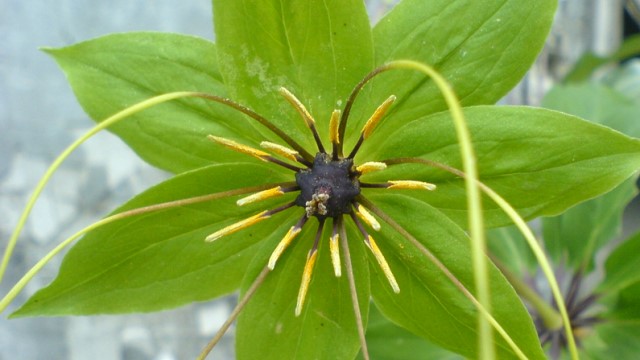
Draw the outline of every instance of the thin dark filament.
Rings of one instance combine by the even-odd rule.
[[[297,151],[305,160],[312,162],[314,157],[309,153],[299,144],[289,136],[271,122],[262,116],[250,109],[229,99],[205,93],[196,93],[192,96],[210,100],[229,106],[247,115],[257,121],[275,134]]]
[[[370,360],[366,341],[362,316],[360,310],[356,286],[353,269],[347,238],[346,230],[342,214],[338,218],[334,218],[334,228],[336,225],[336,221],[340,234],[340,244],[342,249],[346,272],[349,284],[356,324],[361,345],[361,350],[364,360]]]
[[[576,317],[584,311],[598,299],[598,295],[594,294],[591,294],[579,302],[577,303],[575,307],[569,309],[569,314],[570,318],[574,318]]]
[[[337,153],[332,154],[334,158],[343,157],[343,148],[345,132],[349,115],[354,102],[357,96],[361,90],[364,86],[370,80],[377,75],[387,70],[392,69],[387,65],[382,65],[372,71],[368,74],[355,86],[350,95],[345,105],[345,107],[342,113],[338,130],[339,142],[337,145]]]
[[[353,159],[356,155],[361,146],[364,141],[364,135],[361,134],[358,140],[358,141],[351,152],[348,157],[349,159]]]
[[[389,187],[389,184],[387,183],[365,183],[361,182],[360,185],[361,188],[380,188],[384,189]]]
[[[324,226],[325,220],[326,219],[319,219],[319,223],[318,230],[317,230],[313,246],[310,252],[310,254],[314,253],[318,248],[319,242],[321,238]]]
[[[326,153],[325,149],[323,145],[320,137],[314,124],[310,124],[310,126],[309,127],[313,135],[315,141],[317,145],[319,152],[324,153]]]
[[[356,216],[354,212],[353,211],[349,213],[349,214],[356,225],[365,238],[365,242],[366,242],[370,241],[368,239],[369,234],[368,233],[362,224]]]
[[[270,157],[266,157],[266,160],[272,163],[274,163],[288,169],[293,171],[296,172],[303,170],[303,169],[294,165],[292,165],[276,158],[272,156],[268,156]]]
[[[270,210],[265,213],[264,216],[270,216],[285,210],[290,208],[294,206],[295,204],[295,202],[291,202],[276,208]]]
[[[578,291],[580,287],[582,280],[582,274],[580,270],[572,276],[569,288],[567,293],[566,300],[566,305],[567,309],[573,308],[578,296]]]
[[[229,317],[218,331],[201,352],[197,359],[200,360],[204,360],[212,350],[218,343],[234,321],[235,321],[241,312],[253,296],[258,289],[264,282],[267,276],[270,272],[269,268],[265,266],[261,272],[238,303],[232,312]]]
[[[281,191],[285,193],[293,192],[296,191],[300,190],[300,187],[296,184],[297,185],[289,186],[281,186]]]

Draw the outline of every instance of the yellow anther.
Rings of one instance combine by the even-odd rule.
[[[224,146],[235,151],[253,156],[261,160],[266,161],[270,154],[250,147],[245,145],[240,144],[228,139],[211,135],[206,136],[208,139]]]
[[[252,225],[270,217],[266,214],[267,210],[260,213],[230,225],[222,229],[217,231],[206,237],[205,241],[210,242],[214,241],[222,237],[236,232]]]
[[[339,122],[341,113],[340,110],[335,109],[332,113],[330,120],[329,127],[330,133],[330,139],[331,143],[335,144],[339,144],[340,143],[339,136]]]
[[[341,277],[341,266],[339,250],[339,234],[337,233],[332,235],[330,239],[330,244],[329,242],[330,248],[331,260],[333,265],[334,271],[336,277]]]
[[[297,161],[299,154],[297,151],[291,149],[281,145],[265,141],[259,143],[261,147],[267,150],[269,150],[275,153],[293,161]]]
[[[261,191],[246,197],[237,200],[236,205],[241,206],[258,201],[264,200],[270,198],[279,196],[283,194],[282,188],[279,185],[278,187],[272,188],[267,190]]]
[[[305,265],[302,278],[301,285],[299,289],[295,311],[295,315],[299,316],[301,313],[311,279],[313,271],[317,256],[317,250],[312,250],[309,254]]]
[[[356,208],[356,213],[361,219],[375,230],[378,231],[380,230],[380,225],[379,223],[362,205],[358,204]]]
[[[392,94],[388,99],[383,102],[374,112],[364,126],[362,132],[363,139],[367,139],[376,126],[397,98]]]
[[[364,174],[375,171],[378,171],[383,170],[387,168],[386,164],[382,162],[366,162],[356,167],[356,169],[359,173]]]
[[[432,191],[436,189],[436,185],[429,183],[420,181],[406,180],[399,180],[397,181],[388,181],[388,189],[407,189],[428,190]]]
[[[300,232],[302,228],[293,225],[284,237],[277,246],[271,255],[268,264],[268,269],[273,270],[279,258],[287,247],[289,246],[292,241]]]
[[[374,255],[379,265],[386,277],[392,288],[395,293],[399,293],[400,289],[396,280],[386,260],[372,237],[371,238],[370,234],[365,242]]]
[[[282,96],[293,106],[294,106],[305,122],[308,127],[311,128],[315,126],[315,121],[312,116],[305,107],[300,100],[295,97],[290,91],[283,87],[279,89]]]

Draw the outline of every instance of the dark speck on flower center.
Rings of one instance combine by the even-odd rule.
[[[318,153],[314,159],[312,167],[296,173],[296,181],[301,191],[295,201],[296,205],[304,207],[308,217],[313,215],[320,219],[328,217],[336,217],[342,214],[347,214],[351,212],[351,205],[355,197],[360,194],[360,185],[358,179],[358,174],[353,168],[353,159],[346,159],[332,160],[331,156],[325,153]]]

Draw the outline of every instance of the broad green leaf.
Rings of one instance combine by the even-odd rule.
[[[631,136],[640,137],[640,123],[637,116],[640,111],[640,101],[626,96],[622,93],[602,84],[590,83],[583,84],[557,85],[543,99],[543,107],[568,113],[607,126]]]
[[[344,265],[344,254],[342,254],[343,274],[339,279],[335,277],[330,258],[328,242],[331,226],[329,221],[319,244],[319,253],[303,310],[299,318],[294,315],[298,290],[301,282],[303,269],[307,255],[313,244],[317,226],[315,219],[310,219],[293,245],[285,252],[278,262],[276,267],[243,311],[238,321],[237,342],[237,359],[354,359],[360,347],[351,297]],[[358,290],[359,303],[365,325],[369,308],[369,278],[363,244],[355,231],[349,231],[349,246],[354,268],[354,274]],[[256,257],[243,285],[243,290],[247,289],[259,271],[265,267],[269,253],[273,250],[280,239],[270,239],[275,241],[266,242],[262,253],[268,255]],[[303,212],[300,208],[297,217],[301,216]],[[290,221],[289,226],[293,225],[294,221]]]
[[[285,217],[279,214],[248,229],[210,243],[204,241],[206,236],[240,219],[259,212],[262,208],[273,204],[239,207],[235,203],[236,197],[180,207],[128,218],[107,225],[88,234],[75,245],[64,258],[59,274],[52,284],[36,293],[13,316],[125,313],[156,311],[212,298],[235,290],[239,285],[249,263],[261,247],[261,241],[278,235],[277,223]],[[238,164],[215,165],[178,176],[148,190],[121,207],[117,212],[163,202],[235,189],[240,187],[286,180],[280,173],[262,165]]]
[[[128,33],[109,35],[60,49],[46,49],[64,71],[82,107],[95,121],[101,121],[121,110],[136,103],[161,94],[178,91],[199,91],[221,96],[227,95],[217,68],[215,44],[199,38],[181,35],[156,33]],[[112,130],[145,160],[154,165],[175,173],[208,165],[212,162],[239,160],[241,155],[220,151],[206,138],[207,134],[251,140],[255,137],[252,123],[222,105],[199,99],[183,99],[144,111],[114,126]]]
[[[487,245],[492,256],[494,258],[515,273],[517,276],[522,277],[533,272],[537,266],[537,261],[526,240],[518,228],[514,226],[510,226],[488,230],[486,234],[487,240]]]
[[[555,215],[578,203],[608,191],[632,175],[640,166],[640,141],[601,126],[589,123],[569,115],[549,110],[524,107],[502,107],[479,106],[466,108],[465,113],[477,157],[480,179],[504,198],[526,219],[542,215]],[[440,162],[461,169],[460,152],[449,113],[443,112],[413,121],[387,135],[385,140],[364,142],[362,161],[381,160],[403,157],[418,157]],[[428,193],[418,192],[415,196],[427,201],[462,226],[467,223],[466,202],[463,181],[448,173],[421,165],[399,165],[367,177],[365,181],[380,181],[390,179],[411,179],[432,182],[438,185],[437,190]],[[499,226],[508,223],[507,218],[497,206],[488,199],[484,203],[486,226]]]
[[[218,57],[226,85],[232,97],[250,106],[290,133],[293,138],[305,145],[312,145],[311,137],[302,120],[289,104],[278,94],[278,88],[284,86],[293,92],[305,105],[318,122],[318,131],[327,139],[329,117],[334,107],[346,100],[353,86],[373,68],[373,52],[369,22],[363,2],[359,0],[312,0],[308,1],[276,0],[254,1],[246,0],[226,1],[214,1],[214,20],[219,50]]]
[[[614,292],[629,286],[640,281],[640,259],[637,254],[640,254],[640,233],[637,234],[626,240],[611,253],[608,257],[605,264],[605,270],[606,276],[601,285],[601,289],[607,292]]]
[[[630,179],[613,190],[602,196],[579,205],[559,216],[543,219],[543,235],[547,250],[558,261],[566,261],[570,266],[592,268],[596,251],[613,239],[621,231],[622,213],[626,206],[637,193],[634,179]],[[608,126],[632,136],[640,136],[640,127],[636,117],[640,109],[640,102],[631,99],[603,85],[593,84],[581,84],[566,86],[556,86],[543,100],[543,106],[577,115],[594,122]]]
[[[637,193],[635,177],[628,180],[608,193],[579,205],[556,217],[544,218],[542,222],[543,226],[543,236],[546,250],[552,255],[557,262],[564,261],[568,265],[577,268],[585,268],[589,271],[594,264],[596,252],[615,238],[622,231],[622,215],[626,206]]]
[[[635,359],[640,352],[640,321],[627,322],[622,322],[606,323],[595,327],[594,333],[589,335],[583,342],[585,348],[584,353],[586,359],[599,360],[622,359]]]
[[[384,225],[378,243],[398,281],[401,290],[399,294],[393,293],[377,265],[370,261],[372,276],[372,291],[375,303],[385,316],[414,333],[431,341],[438,345],[467,357],[477,358],[477,312],[475,307],[447,277],[406,239],[390,229],[388,225]],[[385,211],[436,256],[470,292],[474,292],[470,242],[464,231],[439,211],[427,204],[403,195],[384,195],[371,193],[368,197]],[[496,268],[491,266],[489,278],[491,293],[492,314],[529,358],[534,359],[544,358],[531,318],[513,289]],[[515,355],[501,337],[495,333],[496,350],[500,358],[514,358]]]
[[[369,316],[369,322],[366,335],[368,349],[371,358],[378,360],[425,360],[429,359],[448,360],[461,360],[462,357],[434,345],[425,340],[394,324],[380,313],[375,306],[371,308]]]
[[[458,1],[442,0],[433,1],[405,0],[399,4],[375,26],[373,33],[377,64],[381,65],[391,60],[404,59],[416,60],[430,65],[440,72],[452,86],[464,106],[495,103],[520,81],[541,50],[552,22],[556,6],[556,0],[547,0],[524,2],[516,0],[489,0],[485,1],[465,0]],[[381,128],[390,130],[418,117],[442,111],[447,108],[443,98],[433,82],[418,73],[403,70],[384,74],[374,81],[376,91],[373,97],[383,99],[391,93],[398,95],[398,102]]]

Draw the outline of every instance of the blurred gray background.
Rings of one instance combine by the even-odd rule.
[[[39,46],[61,47],[109,33],[142,30],[168,31],[195,35],[213,40],[210,0],[173,1],[169,0],[31,0],[0,0],[0,142],[0,252],[5,245],[32,190],[52,160],[68,145],[93,125],[77,103],[62,73],[52,59],[37,50]],[[197,304],[166,312],[144,315],[50,318],[6,320],[6,315],[16,308],[14,304],[0,319],[0,360],[7,359],[151,359],[162,360],[194,358],[227,316],[236,301],[232,298]],[[166,174],[143,163],[117,137],[103,132],[92,139],[67,161],[53,178],[38,201],[22,235],[5,279],[0,286],[2,296],[40,258],[63,239],[99,218],[133,195],[166,178]],[[560,10],[553,32],[539,60],[525,79],[503,102],[538,105],[544,93],[585,50],[608,53],[617,47],[622,36],[622,0],[560,0]],[[61,260],[59,256],[31,283],[17,300],[17,305],[54,278]],[[233,331],[211,355],[210,359],[233,359]],[[368,1],[368,7],[373,19],[378,18],[394,1]]]

